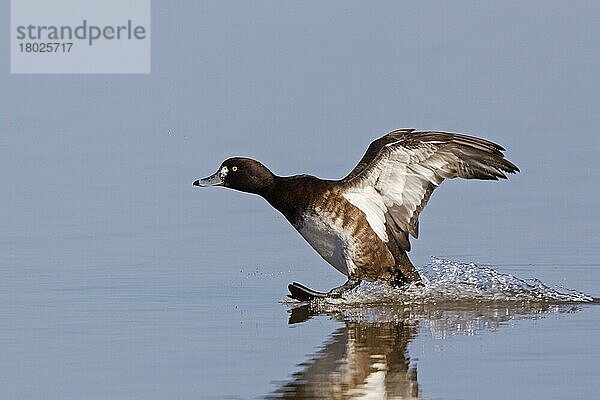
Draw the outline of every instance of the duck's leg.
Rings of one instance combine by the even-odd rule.
[[[335,298],[340,297],[346,292],[351,290],[357,286],[361,283],[360,279],[353,278],[349,278],[344,284],[338,287],[331,289],[327,294],[328,297],[333,297]]]
[[[394,276],[393,283],[397,286],[402,286],[406,284],[414,283],[418,284],[421,282],[421,278],[418,272],[408,257],[405,251],[401,251],[395,256],[396,260],[396,275]]]
[[[296,282],[288,285],[288,289],[291,293],[287,297],[301,301],[310,301],[314,299],[330,297],[337,298],[342,296],[345,292],[350,290],[359,285],[361,281],[360,279],[349,279],[342,285],[332,289],[328,293],[316,291]]]

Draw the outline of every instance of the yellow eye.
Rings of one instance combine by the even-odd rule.
[[[237,166],[233,166],[232,169],[232,171],[237,171]]]

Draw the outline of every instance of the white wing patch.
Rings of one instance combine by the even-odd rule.
[[[390,213],[390,217],[405,231],[408,232],[411,218],[424,197],[429,184],[437,185],[441,182],[435,175],[434,168],[442,168],[447,163],[430,156],[436,151],[432,148],[408,149],[400,147],[389,152],[385,158],[381,160],[371,175],[363,185],[353,187],[343,194],[348,201],[365,213],[368,222],[371,228],[381,240],[388,243],[389,239],[386,230],[386,213]],[[430,165],[418,164],[427,158]]]
[[[389,238],[386,232],[385,220],[386,206],[380,194],[371,186],[367,186],[358,191],[347,192],[343,193],[344,198],[364,213],[371,228],[383,242],[388,242]]]

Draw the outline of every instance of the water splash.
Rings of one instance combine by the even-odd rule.
[[[493,331],[501,326],[524,319],[540,319],[552,315],[568,314],[579,311],[584,304],[598,303],[598,299],[578,291],[552,287],[536,279],[520,279],[509,274],[499,272],[490,267],[469,263],[461,263],[433,257],[431,262],[419,269],[424,282],[423,286],[411,285],[401,288],[379,283],[364,283],[337,299],[320,299],[293,310],[290,323],[301,322],[314,316],[325,314],[340,321],[364,324],[400,323],[417,325],[436,338],[443,338],[449,335],[460,334],[473,335],[483,331]]]
[[[382,304],[407,305],[472,302],[487,303],[510,302],[559,303],[590,303],[595,301],[593,297],[579,291],[549,286],[537,279],[521,279],[506,273],[501,273],[490,267],[478,265],[474,263],[461,263],[440,258],[432,257],[431,262],[419,269],[424,282],[423,286],[411,285],[401,288],[396,288],[386,284],[378,283],[364,283],[346,294],[340,299],[326,299],[321,301],[331,304]]]
[[[542,302],[593,302],[593,297],[578,291],[562,288],[555,288],[547,285],[536,279],[521,279],[506,273],[501,273],[490,267],[478,265],[474,263],[460,263],[433,257],[431,263],[424,267],[423,274],[428,282],[425,286],[425,294],[459,300],[470,299],[485,301],[519,301]]]

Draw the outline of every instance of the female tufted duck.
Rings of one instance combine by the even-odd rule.
[[[288,220],[304,238],[324,259],[348,278],[346,283],[325,293],[315,291],[297,283],[288,286],[292,297],[301,300],[310,300],[317,297],[338,297],[364,280],[372,281],[383,280],[399,285],[420,282],[420,276],[406,254],[410,249],[409,235],[418,238],[418,216],[427,203],[433,191],[445,179],[456,178],[493,180],[506,179],[505,173],[519,172],[519,168],[504,158],[504,148],[487,140],[465,135],[432,131],[417,132],[413,129],[399,129],[372,142],[356,167],[342,180],[325,180],[309,175],[298,175],[287,177],[276,176],[260,162],[248,158],[234,157],[223,162],[216,173],[209,177],[194,181],[193,186],[222,186],[262,196]]]

